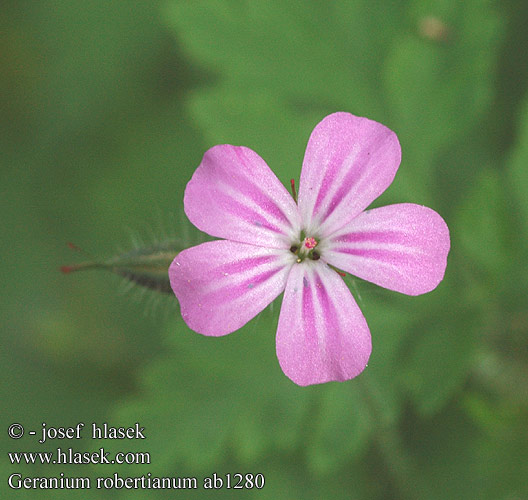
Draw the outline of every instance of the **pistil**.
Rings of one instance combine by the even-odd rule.
[[[301,234],[301,241],[297,244],[293,243],[289,250],[296,255],[298,263],[302,262],[305,258],[309,258],[312,260],[318,260],[320,257],[320,253],[313,249],[318,245],[318,241],[313,237],[304,237],[304,234]]]

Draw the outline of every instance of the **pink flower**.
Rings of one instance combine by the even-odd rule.
[[[411,295],[423,294],[434,289],[443,278],[450,244],[448,229],[444,221],[435,211],[423,206],[405,203],[365,210],[392,182],[401,160],[401,149],[395,133],[375,121],[340,112],[328,116],[314,128],[308,143],[301,174],[297,204],[260,156],[249,148],[226,145],[215,146],[208,150],[186,188],[184,201],[185,211],[191,222],[202,231],[224,240],[212,241],[181,251],[169,268],[171,286],[180,303],[182,316],[190,328],[203,335],[222,336],[239,329],[284,291],[276,339],[277,356],[284,373],[299,386],[352,379],[365,368],[371,352],[371,338],[367,323],[348,288],[334,267],[389,289]]]

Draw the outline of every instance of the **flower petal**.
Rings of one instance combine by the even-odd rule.
[[[294,255],[283,250],[269,249],[241,243],[222,240],[205,243],[185,250],[177,255],[169,269],[169,275],[172,288],[180,303],[182,317],[189,327],[199,333],[212,336],[221,336],[237,330],[265,308],[269,304],[284,290],[289,269],[294,261]]]
[[[256,245],[277,248],[289,248],[294,235],[299,235],[300,221],[298,210],[292,197],[260,156],[249,148],[227,145],[213,146],[206,152],[201,163],[186,187],[184,201],[185,212],[192,223],[201,230],[213,236]]]
[[[365,319],[346,285],[337,273],[322,263],[306,262],[293,266],[289,275],[279,318],[276,349],[280,365],[285,374],[296,384],[303,386],[331,381],[341,381],[350,379],[356,376],[365,368],[371,352],[371,339],[369,329]]]
[[[430,291],[436,287],[444,276],[450,244],[449,231],[443,219],[432,209],[414,204],[397,204],[365,211],[327,240],[321,254],[327,262],[354,275],[389,289],[410,295],[419,295]]]
[[[302,219],[307,233],[324,238],[339,229],[360,213],[390,185],[400,164],[401,150],[396,134],[382,124],[344,112],[339,112],[328,116],[317,125],[310,136],[304,158],[299,187],[298,201]]]

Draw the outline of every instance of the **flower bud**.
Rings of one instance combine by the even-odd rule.
[[[172,293],[168,273],[169,266],[179,252],[184,248],[184,244],[178,240],[170,240],[136,248],[103,261],[91,261],[69,266],[63,266],[59,269],[66,274],[75,271],[94,269],[104,269],[114,273],[139,286],[161,293]],[[81,250],[74,245],[69,244],[72,249]]]

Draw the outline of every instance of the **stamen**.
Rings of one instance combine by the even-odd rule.
[[[343,277],[346,277],[347,275],[347,274],[339,270],[333,266],[329,264],[328,264],[331,269],[332,269],[338,274]]]
[[[290,179],[290,181],[292,193],[293,198],[296,203],[297,203],[297,194],[295,186],[295,181],[294,179]]]

